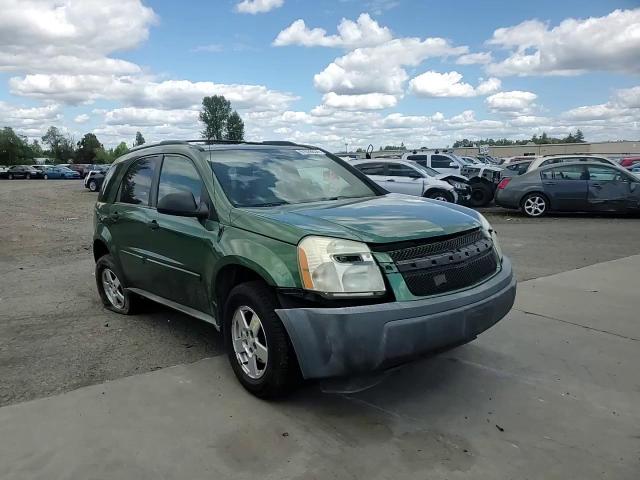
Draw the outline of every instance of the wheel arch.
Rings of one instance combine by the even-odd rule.
[[[224,305],[229,294],[233,288],[240,284],[252,281],[260,281],[271,287],[275,287],[276,283],[270,275],[263,268],[256,264],[245,259],[235,259],[231,258],[214,273],[212,294],[215,305],[214,309],[222,329],[223,323]]]
[[[98,238],[93,240],[93,252],[94,260],[97,262],[102,256],[107,255],[111,253],[106,243],[101,239]]]

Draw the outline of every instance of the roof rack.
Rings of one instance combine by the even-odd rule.
[[[205,150],[198,144],[211,145],[232,145],[236,144],[251,145],[289,146],[305,146],[289,141],[273,141],[253,142],[247,141],[225,140],[201,139],[197,139],[193,140],[164,140],[159,142],[141,145],[130,149],[129,152],[132,152],[147,148],[168,145],[187,145],[199,148],[201,150]]]

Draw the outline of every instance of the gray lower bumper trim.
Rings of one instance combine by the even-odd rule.
[[[383,369],[438,350],[468,342],[503,318],[515,303],[516,283],[509,259],[505,257],[501,271],[486,282],[471,289],[455,293],[422,300],[343,308],[280,309],[276,311],[285,326],[293,344],[304,378],[321,378],[343,376]]]

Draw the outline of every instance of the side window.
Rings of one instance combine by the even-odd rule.
[[[164,159],[160,176],[158,191],[158,202],[167,195],[180,192],[189,192],[193,194],[197,206],[203,201],[208,200],[202,180],[194,165],[188,158],[179,156],[171,156],[167,155]]]
[[[588,166],[589,176],[590,180],[599,181],[618,181],[625,180],[620,172],[612,168],[601,166]]]
[[[546,170],[542,171],[540,175],[543,180],[586,180],[586,173],[583,167],[579,165],[568,165],[570,166],[559,167]]]
[[[136,160],[128,169],[123,178],[120,188],[119,201],[123,203],[142,205],[149,205],[151,196],[151,186],[154,179],[158,161],[158,157],[147,157]]]
[[[418,177],[419,173],[415,170],[409,166],[397,163],[388,163],[388,176],[399,177]]]
[[[409,155],[408,157],[407,155],[407,160],[416,161],[427,161],[428,159],[427,155]]]
[[[431,168],[452,168],[458,165],[452,160],[452,159],[446,156],[442,155],[431,155]]]
[[[355,165],[356,168],[366,175],[384,175],[384,163],[364,163],[362,164]]]

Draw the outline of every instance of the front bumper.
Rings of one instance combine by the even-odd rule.
[[[516,282],[509,259],[505,257],[500,271],[487,281],[470,289],[416,301],[398,302],[343,308],[305,308],[276,310],[290,337],[304,378],[323,378],[344,376],[382,370],[424,355],[468,342],[503,318],[510,310],[514,302],[516,291]]]

